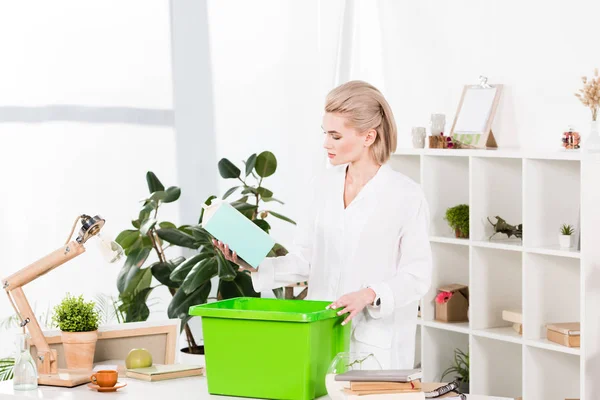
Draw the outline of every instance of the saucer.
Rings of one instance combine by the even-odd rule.
[[[99,392],[114,392],[121,388],[125,387],[128,383],[124,383],[120,384],[118,381],[113,387],[101,387],[92,383],[88,383],[88,387]]]

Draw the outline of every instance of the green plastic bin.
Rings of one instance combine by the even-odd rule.
[[[302,300],[285,300],[266,298],[235,298],[190,307],[189,315],[202,317],[202,322],[208,390],[211,394],[258,398],[310,400],[326,394],[325,375],[332,360],[338,352],[348,351],[350,340],[350,324],[340,325],[346,316],[337,316],[336,310],[327,310],[326,306],[331,302]]]

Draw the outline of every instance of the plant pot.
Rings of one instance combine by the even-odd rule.
[[[559,234],[559,244],[561,248],[566,249],[571,248],[572,246],[572,235],[567,235]]]
[[[455,229],[455,237],[458,238],[468,238],[468,235],[464,234],[460,228],[456,228],[458,229]]]
[[[465,394],[469,394],[469,382],[467,382],[459,381],[459,390],[460,392]]]
[[[205,366],[204,344],[200,344],[198,347],[199,353],[195,354],[191,353],[188,347],[180,349],[178,363],[186,365],[196,365]]]
[[[98,337],[97,329],[96,331],[82,332],[65,332],[61,331],[61,335],[66,363],[68,369],[77,369],[92,370],[95,350]]]

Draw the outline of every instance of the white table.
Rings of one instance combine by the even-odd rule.
[[[73,388],[65,388],[46,386],[39,386],[36,391],[13,391],[12,381],[0,382],[0,400],[31,398],[49,400],[83,400],[110,399],[127,400],[131,399],[158,400],[201,400],[205,399],[226,400],[248,400],[245,398],[211,395],[207,392],[206,377],[190,377],[154,382],[148,382],[125,378],[119,378],[119,382],[126,382],[127,386],[112,393],[99,393],[83,385]],[[486,396],[468,395],[468,400],[511,400],[513,399]],[[324,396],[318,400],[327,400],[329,396]]]

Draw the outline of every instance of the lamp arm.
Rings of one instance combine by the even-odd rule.
[[[44,335],[21,287],[45,274],[68,261],[85,252],[84,246],[76,241],[72,241],[3,280],[3,287],[7,294],[21,321],[21,326],[27,327],[31,335],[31,339],[38,352],[38,370],[43,374],[55,373],[57,369],[56,351],[51,351],[45,339]]]

